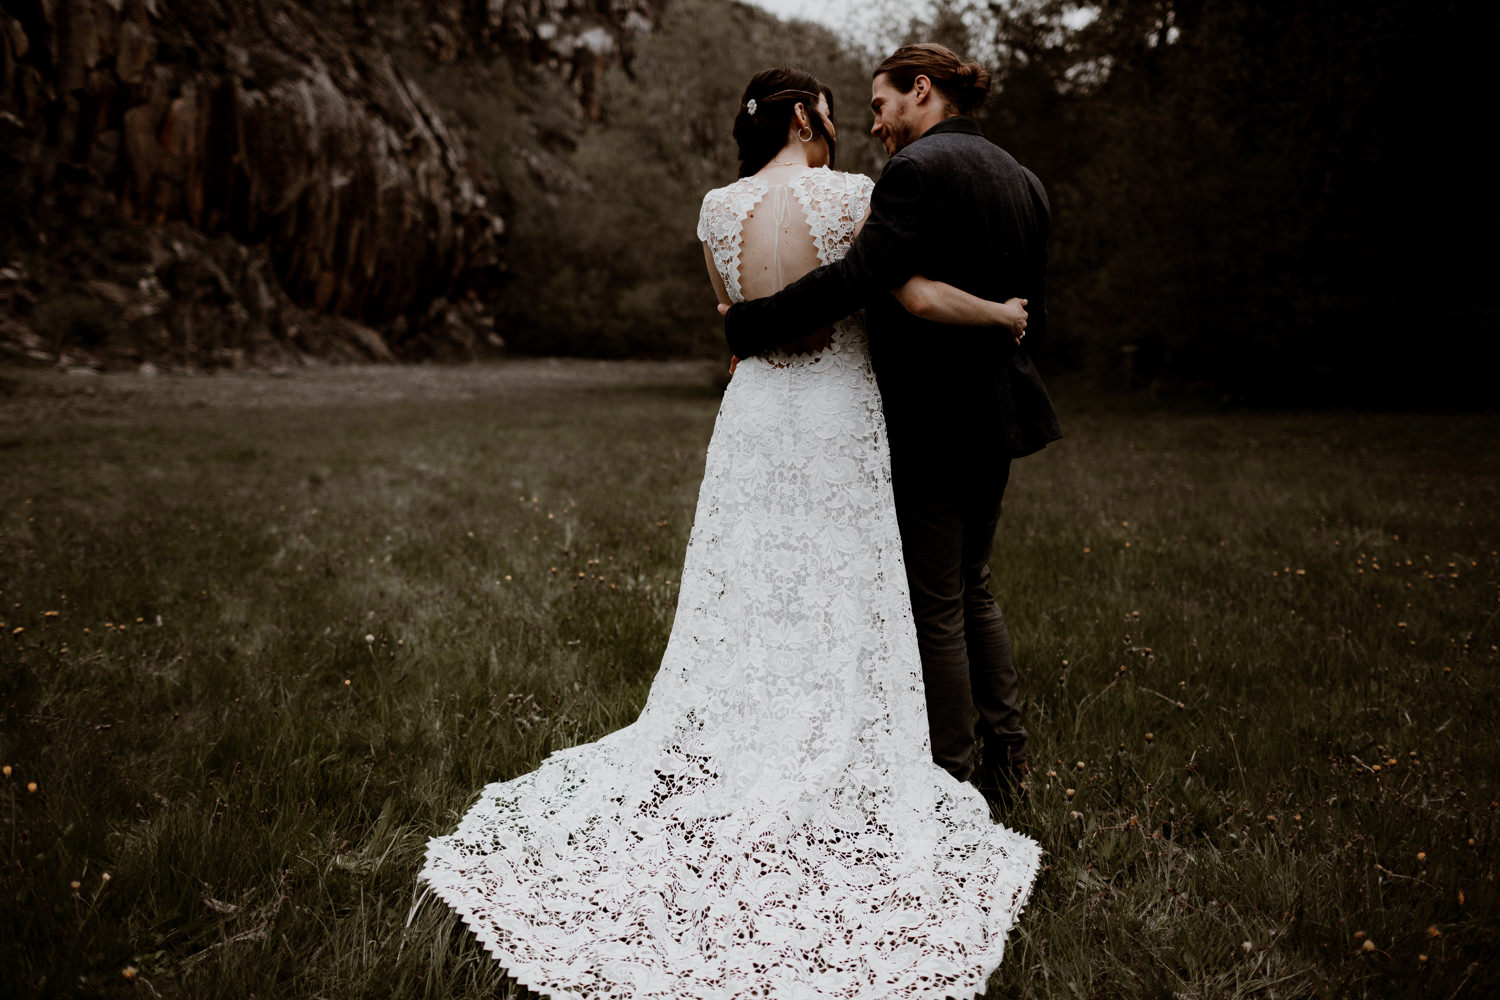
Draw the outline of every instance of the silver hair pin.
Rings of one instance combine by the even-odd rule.
[[[752,98],[753,99],[747,100],[746,109],[749,114],[753,116],[757,110],[757,104],[756,100]]]

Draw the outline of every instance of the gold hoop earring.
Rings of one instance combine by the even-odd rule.
[[[803,126],[797,134],[800,141],[805,142],[803,143],[810,142],[813,138],[813,132],[809,126]]]

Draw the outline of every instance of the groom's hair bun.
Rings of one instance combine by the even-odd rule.
[[[894,87],[902,93],[910,93],[918,76],[927,76],[944,101],[961,114],[970,114],[985,102],[990,88],[990,72],[978,63],[962,60],[948,48],[936,43],[919,43],[899,48],[878,66],[871,78],[886,74]]]
[[[826,99],[831,116],[833,109],[832,91],[811,74],[790,67],[777,67],[764,70],[752,77],[741,98],[733,127],[733,136],[738,146],[740,163],[739,176],[744,177],[758,172],[787,144],[789,135],[797,130],[794,116],[797,103],[804,104],[814,138],[821,137],[827,144],[832,166],[836,144],[816,109],[820,95]]]

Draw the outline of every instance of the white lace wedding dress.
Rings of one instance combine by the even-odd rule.
[[[742,998],[870,1000],[969,997],[982,991],[1036,875],[1040,850],[1032,840],[991,822],[984,799],[931,762],[922,682],[893,502],[881,405],[860,318],[838,323],[827,347],[814,354],[742,360],[725,394],[709,448],[671,636],[639,720],[598,741],[553,754],[534,772],[486,787],[453,834],[430,841],[420,876],[520,983],[547,997],[712,1000]],[[817,168],[782,186],[749,177],[706,195],[699,228],[732,300],[740,300],[741,225],[768,193],[800,205],[819,260],[841,257],[868,205],[870,180]]]

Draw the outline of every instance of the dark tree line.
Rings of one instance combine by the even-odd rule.
[[[912,25],[907,35],[942,40],[991,64],[996,84],[980,125],[1046,180],[1054,206],[1051,370],[1082,369],[1111,384],[1273,401],[1402,406],[1485,403],[1497,315],[1486,293],[1496,196],[1484,147],[1497,14],[1488,2],[1389,0],[1110,0],[1083,6],[1069,0],[944,0],[931,23]],[[859,51],[821,27],[779,23],[756,8],[724,0],[675,0],[630,63],[605,81],[602,125],[582,121],[542,76],[516,76],[462,102],[515,200],[504,326],[511,347],[527,351],[629,356],[719,352],[723,344],[693,230],[702,193],[736,175],[730,125],[741,89],[752,72],[783,61],[805,66],[835,86],[843,167],[878,173],[884,155],[866,138],[869,71],[883,53]]]
[[[946,5],[947,15],[963,14],[973,42],[993,47],[999,90],[984,113],[984,127],[1045,177],[1053,194],[1056,221],[1053,249],[1058,360],[1138,385],[1204,386],[1255,399],[1393,406],[1486,403],[1498,312],[1486,292],[1494,258],[1487,232],[1497,213],[1493,169],[1482,154],[1498,15],[1492,3],[1395,0],[1105,0],[1090,23],[1070,29],[1060,0],[1017,1]]]

